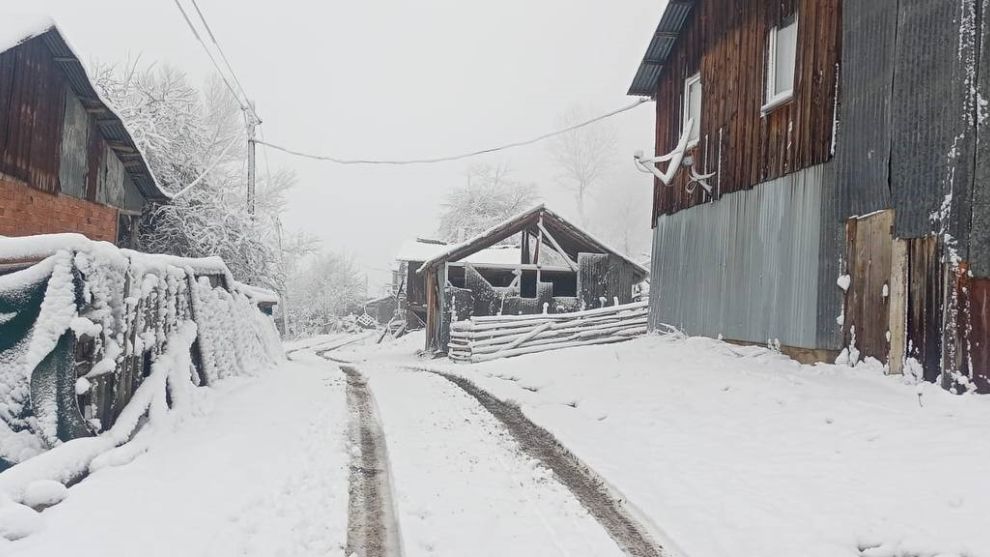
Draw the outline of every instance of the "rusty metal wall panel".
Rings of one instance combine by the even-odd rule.
[[[975,0],[900,0],[898,21],[894,84],[892,96],[894,120],[891,159],[891,186],[895,215],[895,236],[906,238],[917,238],[942,229],[960,242],[957,248],[961,257],[966,258],[971,186],[974,174],[975,130],[972,117],[975,104],[972,83],[975,57]],[[948,221],[932,220],[950,194],[952,202]]]
[[[826,165],[819,165],[760,185],[752,189],[723,196],[718,202],[658,218],[654,234],[651,295],[651,327],[656,328],[665,323],[676,326],[691,334],[723,337],[733,340],[763,343],[773,338],[790,347],[817,348],[819,317],[834,320],[835,316],[819,316],[818,306],[822,186],[826,176]]]
[[[59,176],[62,193],[82,199],[86,199],[87,152],[88,138],[90,131],[90,119],[85,109],[72,92],[67,90],[65,96],[65,115],[63,124]]]
[[[43,42],[35,38],[0,54],[0,155],[0,171],[26,182],[32,187],[52,193],[59,191],[59,158],[64,107],[65,84]]]

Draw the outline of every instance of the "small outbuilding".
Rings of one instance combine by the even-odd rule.
[[[426,322],[426,350],[440,353],[446,352],[449,339],[450,323],[474,316],[570,312],[632,301],[634,288],[649,275],[646,269],[626,256],[610,248],[585,231],[540,204],[501,223],[465,242],[444,247],[414,270],[422,283]],[[518,236],[513,261],[492,262],[478,261],[477,255]]]

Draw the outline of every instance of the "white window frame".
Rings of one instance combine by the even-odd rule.
[[[795,48],[794,76],[791,88],[783,91],[776,91],[776,83],[778,34],[780,30],[780,25],[771,28],[768,35],[767,54],[767,73],[765,97],[765,103],[760,110],[765,114],[782,105],[792,100],[794,95],[794,85],[797,79],[796,71],[798,55],[796,43]],[[792,22],[787,25],[795,25],[795,42],[800,31],[798,14],[794,13]]]
[[[682,108],[682,116],[681,129],[683,134],[688,121],[691,117],[690,110],[690,91],[692,86],[697,83],[701,88],[701,98],[703,103],[704,93],[704,89],[700,72],[689,77],[685,80],[684,85]],[[694,123],[697,130],[697,137],[690,136],[687,147],[692,148],[698,145],[700,141],[701,129],[700,121],[701,117],[701,110],[699,105],[697,121]]]

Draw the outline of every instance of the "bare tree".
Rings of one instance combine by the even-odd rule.
[[[296,181],[294,173],[284,169],[260,173],[257,217],[250,215],[246,206],[246,149],[224,149],[235,142],[247,142],[239,104],[217,78],[210,79],[202,90],[192,86],[182,72],[167,66],[139,66],[139,59],[118,65],[97,65],[94,70],[95,82],[100,91],[115,107],[132,132],[159,181],[167,191],[177,192],[197,178],[219,159],[219,163],[193,188],[165,204],[155,206],[145,214],[139,227],[139,241],[142,250],[195,257],[214,256],[222,257],[238,280],[279,290],[285,283],[280,232],[274,227],[285,206],[285,193]]]
[[[556,137],[549,145],[550,152],[559,172],[558,178],[563,186],[573,193],[582,226],[587,225],[586,212],[586,202],[593,190],[600,186],[608,174],[615,159],[616,141],[615,128],[608,122],[599,122]],[[592,111],[583,107],[573,107],[558,118],[559,127],[568,127],[587,120],[591,117]]]
[[[317,334],[331,331],[337,328],[341,318],[347,315],[364,301],[366,294],[366,280],[351,255],[343,253],[325,252],[310,260],[309,264],[291,278],[294,284],[293,289],[297,300],[305,300],[305,303],[296,302],[293,306],[297,334]]]
[[[451,242],[463,241],[536,204],[539,198],[536,185],[511,179],[511,168],[506,164],[493,165],[487,164],[474,164],[468,168],[465,185],[450,192],[446,197],[438,231],[441,239]]]

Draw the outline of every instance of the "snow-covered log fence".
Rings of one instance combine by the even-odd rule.
[[[645,333],[647,329],[648,309],[647,301],[569,313],[530,315],[474,317],[452,323],[448,353],[452,360],[466,362],[482,362],[502,358],[579,346],[617,342],[628,340]]]
[[[266,291],[238,284],[220,258],[191,259],[134,252],[72,234],[0,239],[0,487],[16,493],[17,478],[39,467],[60,472],[53,480],[65,482],[86,473],[95,455],[131,439],[138,424],[161,424],[161,413],[182,407],[196,388],[207,387],[228,376],[253,374],[269,368],[284,357],[273,321],[258,308],[272,299]]]

